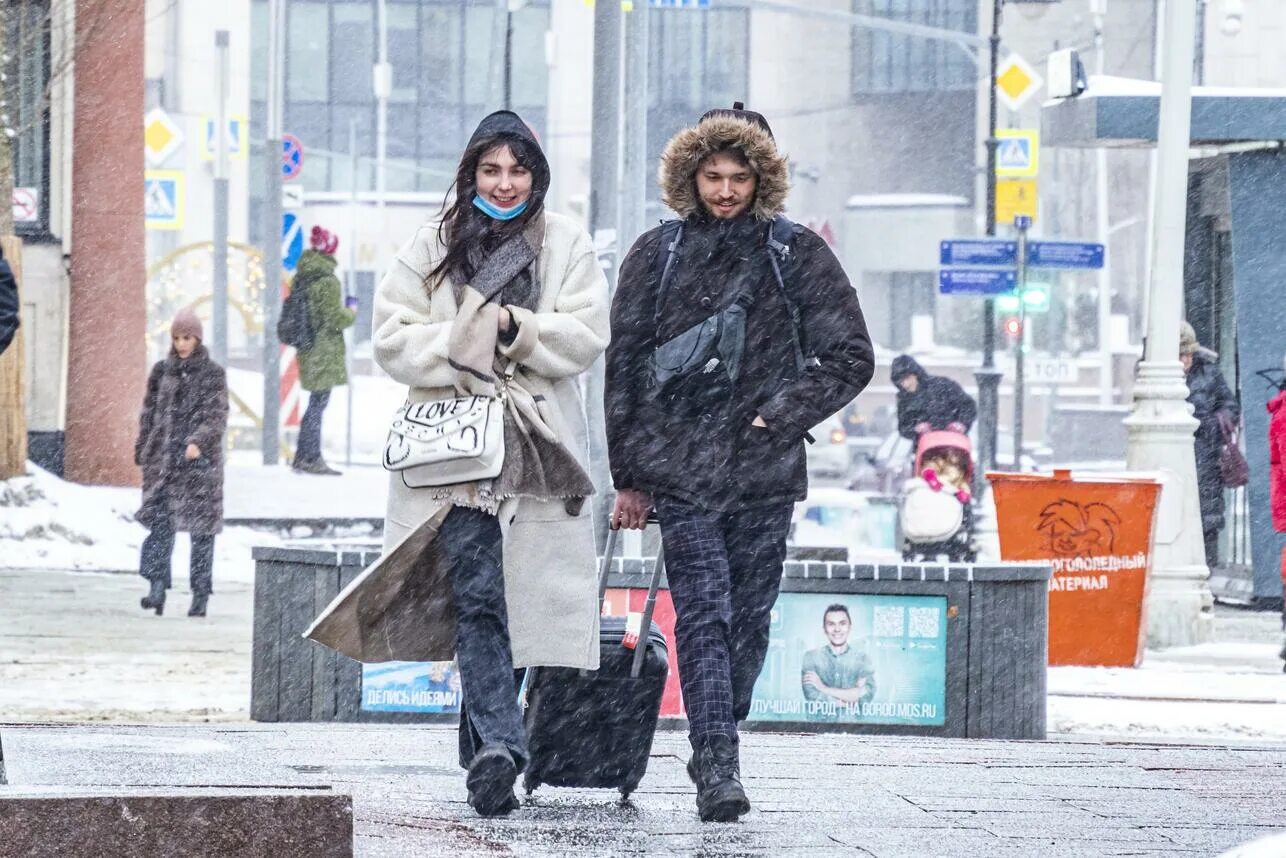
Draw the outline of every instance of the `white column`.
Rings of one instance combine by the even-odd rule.
[[[1188,392],[1178,353],[1179,328],[1183,315],[1183,270],[1196,0],[1167,0],[1165,8],[1160,115],[1154,189],[1146,353],[1138,371],[1134,392],[1134,410],[1125,422],[1129,432],[1128,465],[1131,470],[1166,472],[1165,483],[1158,509],[1146,616],[1148,644],[1156,647],[1191,645],[1212,639],[1212,602],[1205,563],[1194,454],[1194,432],[1198,425],[1186,400]]]

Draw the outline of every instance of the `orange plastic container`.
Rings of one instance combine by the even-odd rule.
[[[1049,661],[1050,665],[1138,666],[1143,656],[1143,610],[1150,564],[1154,517],[1161,484],[1151,480],[1101,477],[1073,479],[1070,471],[1056,470],[1052,475],[988,473],[996,505],[1001,558],[1008,561],[1047,561],[1055,567],[1049,594]]]

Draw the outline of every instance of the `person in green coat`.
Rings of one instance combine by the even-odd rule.
[[[314,336],[312,348],[297,352],[301,386],[309,392],[309,401],[302,420],[293,468],[296,472],[320,475],[336,475],[340,473],[327,464],[322,456],[321,435],[323,416],[333,388],[347,383],[346,352],[343,331],[354,324],[357,311],[345,304],[339,279],[335,275],[338,237],[319,226],[313,226],[310,237],[310,248],[302,253],[291,289],[307,289],[307,305]]]

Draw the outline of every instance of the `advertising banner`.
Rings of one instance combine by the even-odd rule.
[[[947,603],[945,597],[782,593],[772,613],[769,648],[763,671],[756,686],[750,719],[760,721],[937,726],[945,724]],[[361,709],[373,712],[458,713],[461,684],[454,662],[363,664]],[[661,717],[684,717],[674,639],[675,612],[668,591],[661,590],[654,617],[669,641],[670,670],[661,705]],[[606,594],[605,613],[618,615],[643,609],[647,591],[612,588]]]
[[[362,665],[362,682],[361,709],[365,711],[384,712],[459,713],[461,686],[458,672],[454,662],[387,662]]]
[[[782,593],[773,609],[769,652],[756,687],[750,715],[751,720],[831,723],[936,726],[945,724],[947,602],[945,597]]]

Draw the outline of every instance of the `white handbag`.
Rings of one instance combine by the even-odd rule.
[[[500,475],[504,458],[504,426],[505,393],[503,384],[498,396],[472,395],[419,402],[408,402],[399,409],[392,421],[383,456],[383,465],[387,470],[400,473],[408,488],[427,488],[494,479]]]

